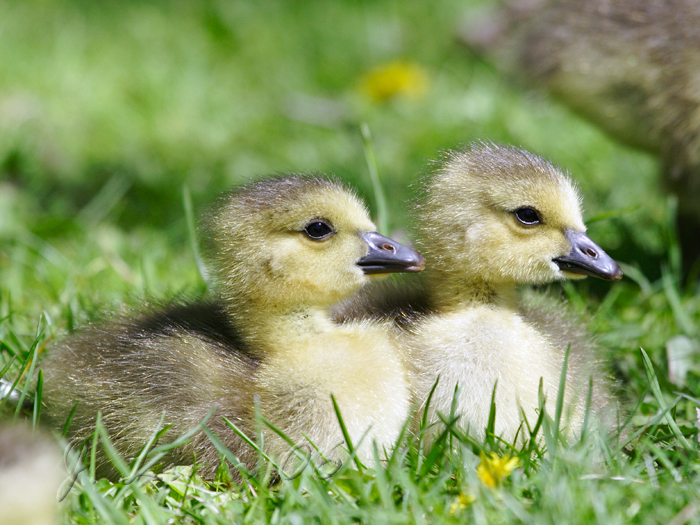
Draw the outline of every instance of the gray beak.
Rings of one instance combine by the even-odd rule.
[[[609,256],[583,232],[579,232],[567,229],[565,235],[571,246],[571,252],[567,255],[553,259],[562,271],[571,273],[597,277],[606,280],[616,281],[621,279],[623,275],[622,271],[618,264]]]
[[[359,235],[367,243],[369,250],[368,254],[357,261],[357,265],[361,267],[364,273],[368,275],[386,273],[409,272],[419,272],[423,270],[425,266],[425,260],[421,254],[416,251],[393,240],[383,236],[375,232],[364,232]]]

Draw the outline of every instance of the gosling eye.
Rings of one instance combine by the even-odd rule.
[[[319,241],[326,240],[336,233],[332,226],[324,220],[318,219],[314,219],[303,229],[304,233],[312,240]]]
[[[523,207],[514,211],[515,216],[521,224],[528,226],[533,226],[541,223],[542,221],[538,211],[533,208],[529,207]]]

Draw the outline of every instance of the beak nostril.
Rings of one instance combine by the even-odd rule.
[[[380,247],[385,251],[392,252],[392,253],[396,251],[396,248],[393,246],[389,244],[385,244]]]
[[[593,258],[597,258],[598,255],[597,252],[590,248],[586,248],[585,252],[589,257]]]

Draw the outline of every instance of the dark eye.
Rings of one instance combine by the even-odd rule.
[[[516,209],[514,213],[517,219],[524,225],[530,226],[539,224],[542,222],[539,213],[534,209],[530,207],[523,207],[523,208]]]
[[[335,232],[333,228],[325,221],[316,219],[312,221],[305,227],[304,231],[309,238],[313,240],[323,240],[332,236]]]

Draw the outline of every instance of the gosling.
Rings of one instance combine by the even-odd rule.
[[[43,365],[45,413],[53,427],[62,428],[77,402],[68,435],[76,442],[86,440],[93,431],[98,410],[118,452],[128,460],[133,459],[156,429],[163,413],[169,429],[163,439],[172,439],[194,429],[215,406],[216,410],[206,424],[249,470],[256,467],[257,454],[222,421],[224,415],[252,438],[256,435],[255,406],[258,402],[263,416],[297,443],[306,443],[306,437],[323,451],[346,446],[329,396],[334,395],[355,446],[365,436],[362,459],[369,459],[369,443],[375,439],[380,448],[392,446],[408,413],[409,390],[404,363],[386,326],[379,322],[360,322],[339,328],[327,319],[329,306],[353,293],[377,273],[420,271],[425,263],[418,253],[376,233],[363,202],[335,180],[319,176],[291,175],[248,184],[223,197],[205,224],[217,291],[215,299],[191,304],[177,304],[88,329],[54,348]],[[165,465],[199,463],[199,473],[211,479],[220,463],[220,453],[203,432],[198,432],[189,446],[176,448],[165,459]],[[266,451],[281,462],[289,447],[274,432],[265,432]],[[99,476],[117,477],[104,457],[99,458]]]
[[[485,438],[494,387],[496,411],[495,434],[512,443],[525,438],[524,418],[532,428],[538,419],[540,380],[546,400],[545,409],[552,416],[567,348],[571,348],[566,375],[565,403],[569,434],[579,432],[585,418],[588,377],[594,376],[591,408],[593,419],[614,402],[607,379],[585,330],[555,310],[561,306],[524,305],[517,286],[593,276],[608,280],[619,280],[623,275],[618,265],[586,235],[581,213],[581,197],[569,176],[543,159],[524,150],[498,145],[477,143],[463,151],[447,153],[443,163],[426,182],[423,199],[414,213],[419,230],[419,248],[426,255],[427,267],[420,282],[412,286],[390,285],[370,288],[337,309],[336,320],[390,318],[403,329],[401,339],[407,349],[415,375],[414,390],[418,406],[417,420],[422,416],[431,388],[437,384],[427,411],[429,423],[439,421],[439,414],[450,415],[456,388],[457,426],[477,439]]]

